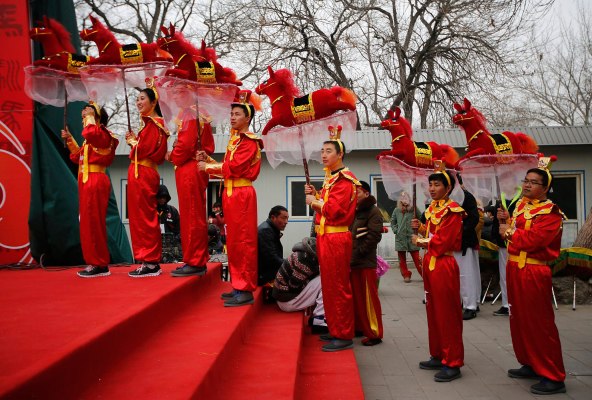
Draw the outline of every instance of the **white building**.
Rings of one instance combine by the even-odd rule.
[[[489,128],[492,133],[498,133],[503,131],[524,132],[533,137],[540,146],[540,151],[548,155],[554,154],[559,158],[552,168],[555,178],[554,184],[555,190],[550,196],[557,203],[569,218],[564,227],[562,247],[571,247],[592,205],[592,127],[525,127],[499,129]],[[310,234],[312,217],[304,202],[303,186],[305,181],[303,167],[284,164],[273,170],[263,154],[261,173],[254,184],[258,198],[258,221],[262,222],[267,218],[270,208],[276,205],[283,205],[289,210],[290,218],[282,239],[285,255],[289,253],[293,244]],[[345,163],[359,179],[370,183],[373,195],[377,197],[379,206],[390,215],[395,203],[386,196],[376,156],[379,152],[390,148],[391,135],[385,130],[356,131],[353,135],[343,135],[342,139],[350,151],[346,156]],[[110,170],[113,187],[120,209],[122,219],[129,233],[126,204],[126,191],[129,147],[122,141],[117,150],[117,156]],[[462,156],[466,143],[464,135],[459,129],[418,130],[414,130],[414,139],[420,141],[432,141],[451,144]],[[168,187],[172,197],[170,204],[178,208],[173,166],[166,161],[159,169],[162,182]],[[394,238],[389,228],[389,233],[384,235],[378,252],[385,258],[395,258]],[[214,135],[216,143],[216,159],[221,160],[229,137],[225,134]],[[322,164],[312,161],[309,165],[312,182],[321,182],[323,178]],[[207,196],[209,210],[212,203],[219,199],[219,181],[211,181]]]

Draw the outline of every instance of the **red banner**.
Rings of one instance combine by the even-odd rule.
[[[33,113],[33,104],[24,91],[24,78],[23,67],[31,63],[31,42],[28,35],[29,25],[27,2],[22,0],[1,0],[0,5],[0,39],[3,49],[0,55],[0,264],[8,264],[18,262],[32,262],[29,245],[28,223],[30,196],[30,183],[31,177],[30,168],[32,145]]]

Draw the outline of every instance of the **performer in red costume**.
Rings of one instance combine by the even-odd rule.
[[[460,367],[464,365],[464,350],[462,336],[463,324],[460,294],[460,280],[459,269],[452,252],[461,250],[462,220],[465,214],[463,209],[448,197],[454,188],[455,182],[451,174],[446,171],[442,162],[435,161],[435,173],[429,176],[429,193],[432,201],[425,213],[426,225],[420,225],[417,219],[412,220],[411,227],[420,231],[425,237],[412,236],[412,243],[427,250],[423,260],[423,273],[430,352],[430,359],[419,363],[420,369],[440,370],[434,377],[435,382],[448,382],[461,377]]]
[[[174,88],[175,101],[183,110],[178,123],[178,139],[168,159],[175,165],[175,173],[180,213],[183,217],[181,221],[181,241],[184,264],[170,273],[175,277],[194,276],[204,275],[207,270],[206,264],[209,258],[208,249],[208,240],[206,216],[206,193],[209,177],[206,172],[197,170],[196,152],[204,151],[208,157],[214,152],[215,145],[211,126],[208,119],[200,114],[198,127],[197,108],[188,87],[183,84]]]
[[[321,274],[321,282],[325,312],[329,334],[321,336],[321,340],[330,342],[322,347],[323,351],[332,352],[352,348],[354,333],[354,308],[350,278],[350,262],[352,254],[352,237],[348,227],[354,222],[357,200],[357,188],[360,184],[352,172],[344,166],[345,146],[340,139],[341,127],[334,128],[330,127],[330,140],[324,142],[321,153],[325,174],[322,190],[318,193],[313,185],[305,185],[306,203],[316,211],[315,224],[317,235],[317,250]]]
[[[199,169],[213,175],[222,176],[224,180],[224,186],[222,198],[225,220],[227,228],[227,243],[228,261],[233,291],[221,295],[225,307],[232,307],[254,303],[253,291],[257,288],[258,249],[257,236],[257,197],[252,182],[257,179],[260,172],[262,141],[258,136],[249,131],[249,127],[255,112],[255,106],[251,103],[255,99],[248,90],[241,90],[232,105],[230,118],[231,134],[227,147],[223,162],[217,163],[206,155],[204,151],[198,152]]]
[[[62,130],[61,135],[65,140],[70,153],[70,159],[74,162],[79,164],[78,183],[79,196],[80,234],[83,257],[88,266],[85,270],[77,272],[79,277],[90,278],[111,275],[108,266],[110,259],[107,241],[106,216],[111,189],[111,184],[109,178],[105,172],[107,167],[111,165],[115,155],[115,150],[119,142],[106,128],[108,116],[105,110],[91,101],[82,109],[83,127],[82,135],[85,140],[80,148],[68,130]]]
[[[531,393],[544,395],[567,392],[564,382],[566,376],[562,356],[561,344],[550,299],[552,289],[551,270],[548,264],[559,256],[561,243],[563,214],[555,203],[546,198],[553,179],[549,169],[552,159],[545,157],[539,160],[539,167],[528,170],[522,185],[523,198],[518,202],[510,221],[507,211],[498,210],[498,219],[508,222],[500,224],[499,233],[508,241],[507,283],[510,318],[510,327],[514,351],[521,368],[508,370],[508,375],[513,378],[528,378],[541,379],[540,382],[531,386]]]
[[[127,206],[130,228],[132,246],[135,260],[141,264],[137,269],[128,273],[129,277],[139,277],[158,276],[161,272],[159,263],[161,258],[162,248],[162,241],[157,209],[156,195],[160,184],[160,177],[157,166],[163,162],[167,151],[167,140],[169,134],[165,127],[158,103],[158,94],[153,88],[149,87],[142,90],[138,96],[136,103],[142,122],[142,127],[137,136],[130,132],[126,133],[126,141],[131,147],[130,157],[131,162],[128,171],[127,194]]]

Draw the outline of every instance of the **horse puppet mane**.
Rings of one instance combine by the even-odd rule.
[[[60,23],[56,20],[52,18],[48,18],[46,22],[47,22],[47,28],[52,30],[54,33],[56,38],[60,44],[64,49],[66,51],[70,53],[75,53],[76,51],[74,47],[71,42],[71,35],[69,31]]]
[[[294,81],[293,75],[290,70],[286,69],[280,69],[274,72],[274,78],[278,85],[282,86],[286,90],[287,94],[293,97],[300,97],[301,93],[299,89],[296,85]]]

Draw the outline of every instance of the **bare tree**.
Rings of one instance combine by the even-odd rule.
[[[530,54],[530,64],[523,67],[523,73],[517,81],[520,91],[527,100],[518,105],[517,112],[525,118],[527,122],[546,125],[557,125],[567,126],[592,124],[592,26],[592,6],[585,7],[581,2],[579,11],[574,19],[561,21],[561,32],[554,38],[552,30],[539,38],[533,38],[534,45]]]

